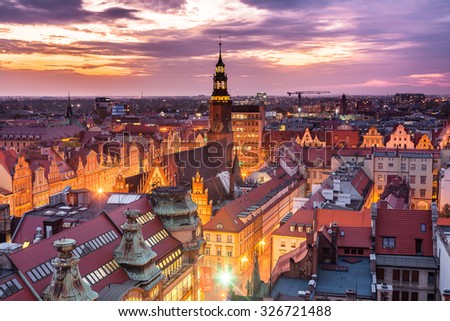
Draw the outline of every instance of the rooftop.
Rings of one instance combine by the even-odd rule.
[[[316,295],[322,295],[341,296],[345,297],[346,291],[351,289],[356,291],[357,297],[372,298],[372,278],[370,270],[370,265],[369,258],[359,257],[355,260],[350,260],[352,263],[344,261],[350,257],[339,257],[336,265],[326,264],[319,264],[318,278],[316,290]]]
[[[297,279],[281,277],[277,282],[271,292],[271,297],[274,297],[278,295],[294,297],[298,297],[298,291],[306,291],[308,288],[308,284],[309,280]]]

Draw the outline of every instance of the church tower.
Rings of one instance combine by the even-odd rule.
[[[231,123],[231,107],[232,103],[227,88],[227,76],[225,72],[225,65],[222,60],[221,49],[222,43],[219,43],[219,58],[216,64],[215,73],[213,77],[213,92],[209,104],[210,129],[208,133],[208,142],[221,141],[225,139],[227,143],[232,142],[233,138]]]

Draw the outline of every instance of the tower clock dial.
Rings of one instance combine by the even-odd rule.
[[[223,126],[222,122],[218,121],[217,121],[212,124],[212,131],[217,132],[215,133],[220,132],[221,132],[223,128]]]

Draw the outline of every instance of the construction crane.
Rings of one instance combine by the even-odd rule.
[[[294,92],[287,92],[287,93],[289,96],[294,95],[298,95],[298,113],[302,112],[301,111],[301,106],[302,108],[301,102],[301,98],[302,94],[327,94],[331,92],[329,91],[296,91]],[[296,112],[294,109],[294,113]]]

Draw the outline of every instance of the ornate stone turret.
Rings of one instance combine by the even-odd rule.
[[[202,222],[202,225],[204,225],[211,219],[212,211],[212,200],[208,201],[208,189],[204,187],[204,179],[200,175],[198,169],[195,177],[192,177],[192,189],[191,196],[192,200],[198,207],[197,211],[200,218]]]
[[[203,235],[199,217],[197,211],[197,205],[191,200],[191,195],[186,188],[180,187],[161,187],[153,190],[154,213],[161,218],[165,228],[176,238],[183,244],[183,250],[185,253],[185,262],[193,263],[198,258],[199,252],[204,243]]]
[[[54,270],[51,282],[43,292],[43,300],[48,301],[91,301],[96,300],[98,296],[82,278],[79,271],[78,266],[79,259],[75,258],[71,251],[76,247],[76,241],[72,239],[62,239],[54,242],[54,246],[59,253],[57,257],[52,262]]]
[[[144,241],[142,233],[142,225],[136,220],[141,214],[139,210],[132,210],[128,209],[122,214],[127,218],[127,222],[122,225],[121,227],[124,233],[120,244],[114,251],[114,259],[123,267],[130,278],[137,281],[150,282],[159,281],[163,279],[163,276],[160,269],[155,264],[156,253]]]

